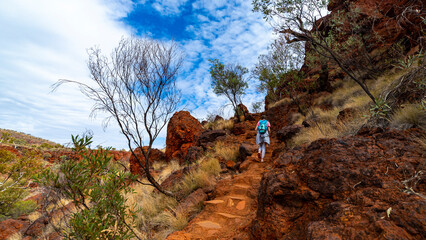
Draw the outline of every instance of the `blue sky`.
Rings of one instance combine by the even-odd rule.
[[[135,35],[168,41],[175,40],[186,54],[185,61],[178,79],[178,86],[183,94],[182,109],[190,111],[192,115],[199,119],[205,118],[208,113],[216,112],[228,103],[226,98],[214,95],[210,86],[209,67],[208,59],[218,58],[227,63],[238,63],[250,69],[255,65],[258,55],[267,53],[267,47],[274,37],[271,26],[263,20],[260,14],[252,12],[251,1],[241,0],[226,1],[222,0],[141,0],[137,1],[121,0],[59,0],[55,1],[43,0],[1,0],[0,5],[0,95],[0,128],[13,129],[51,140],[62,144],[70,141],[70,135],[81,133],[89,129],[94,132],[94,145],[112,146],[121,149],[127,147],[117,127],[113,124],[104,131],[101,125],[103,119],[106,115],[99,114],[95,119],[89,118],[92,102],[84,97],[75,86],[67,85],[52,93],[49,87],[59,79],[65,78],[90,83],[87,67],[87,49],[93,46],[98,46],[107,54],[117,45],[121,37]],[[249,108],[253,102],[262,101],[265,96],[256,91],[257,80],[251,79],[247,93],[242,100]],[[165,146],[165,129],[156,142],[154,147],[161,148]],[[229,117],[229,111],[224,111],[225,117]]]

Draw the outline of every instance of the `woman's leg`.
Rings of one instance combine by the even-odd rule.
[[[261,157],[261,161],[263,161],[266,151],[266,143],[264,142],[262,143],[261,144],[261,149],[262,147],[261,152],[262,156]]]

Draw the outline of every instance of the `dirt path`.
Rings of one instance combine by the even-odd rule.
[[[272,149],[268,149],[265,158],[265,162],[261,163],[257,159],[257,153],[248,157],[244,163],[247,169],[242,173],[229,178],[221,180],[216,186],[216,198],[205,202],[205,207],[201,213],[189,223],[187,227],[181,231],[173,233],[167,239],[171,240],[194,239],[249,239],[248,229],[247,228],[256,215],[258,190],[263,173],[269,168],[271,161]]]

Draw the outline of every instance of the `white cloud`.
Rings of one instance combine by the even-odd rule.
[[[186,4],[188,0],[156,0],[152,5],[153,8],[157,10],[160,14],[165,15],[178,15],[181,13],[182,9],[182,7]]]
[[[0,84],[0,127],[24,132],[61,143],[69,142],[71,134],[78,134],[88,129],[93,129],[95,136],[95,145],[99,144],[121,148],[126,148],[125,140],[118,131],[117,127],[113,125],[104,132],[101,127],[102,115],[95,119],[89,119],[92,102],[84,98],[74,85],[65,85],[55,92],[50,94],[50,86],[59,79],[63,78],[89,82],[89,75],[86,64],[87,58],[86,48],[98,45],[107,55],[118,42],[121,37],[134,33],[132,29],[118,20],[128,14],[135,5],[129,0],[92,0],[57,1],[43,0],[36,1],[14,0],[2,0],[0,5]],[[238,63],[248,68],[252,68],[259,54],[266,53],[266,48],[272,37],[271,27],[263,20],[260,14],[251,12],[251,1],[233,1],[218,0],[212,1],[198,0],[192,5],[200,22],[186,27],[186,31],[193,33],[195,37],[179,43],[187,55],[178,83],[186,101],[184,105],[197,119],[205,118],[207,113],[216,112],[228,104],[226,97],[214,95],[210,85],[209,64],[208,59],[217,58],[227,63]],[[164,15],[179,15],[187,1],[160,0],[155,2],[153,6]],[[263,95],[256,92],[256,84],[252,81],[243,101],[250,109],[252,102],[263,101]],[[164,148],[166,129],[158,137],[155,147]],[[226,110],[226,117],[232,114]]]
[[[189,41],[183,43],[185,49],[190,52],[194,52],[199,51],[199,54],[190,54],[189,63],[186,64],[186,69],[191,69],[191,64],[199,64],[197,69],[193,70],[180,81],[178,85],[182,90],[192,104],[188,104],[188,106],[193,106],[192,114],[199,119],[205,118],[207,113],[215,112],[227,105],[229,101],[223,96],[218,96],[213,93],[210,84],[209,64],[208,59],[217,58],[226,63],[238,63],[250,69],[253,68],[259,54],[265,54],[273,36],[272,29],[262,18],[260,14],[251,12],[252,7],[250,1],[209,1],[199,0],[193,3],[193,8],[206,14],[197,17],[203,19],[209,17],[211,21],[201,21],[199,25],[187,27],[187,31],[192,32],[195,36],[195,40]],[[245,96],[243,98],[243,103],[250,109],[253,102],[263,101],[265,94],[257,92],[257,82],[251,80]],[[229,117],[233,113],[229,109],[224,112],[225,117]]]
[[[101,143],[105,146],[111,145],[120,148],[126,147],[124,140],[118,133],[118,129],[113,126],[104,133],[101,128],[102,117],[95,120],[89,119],[92,102],[84,98],[80,92],[74,86],[66,85],[54,93],[50,93],[50,86],[59,79],[64,78],[82,81],[88,81],[88,71],[86,65],[87,58],[86,49],[94,45],[99,45],[107,52],[115,46],[123,35],[131,34],[131,29],[116,20],[125,15],[132,7],[131,1],[87,1],[83,0],[73,1],[51,1],[47,0],[31,1],[10,0],[0,2],[0,31],[3,35],[0,39],[0,106],[2,110],[0,114],[0,127],[20,131],[61,143],[69,142],[71,134],[78,134],[87,129],[92,129],[95,134],[95,144]]]

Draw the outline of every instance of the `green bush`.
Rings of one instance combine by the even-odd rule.
[[[134,180],[130,173],[122,173],[115,169],[110,167],[110,162],[109,149],[105,150],[101,149],[96,152],[86,148],[91,144],[91,137],[87,137],[81,138],[72,136],[72,140],[74,145],[73,151],[77,152],[81,158],[79,162],[74,159],[63,159],[58,172],[54,172],[48,169],[37,177],[37,181],[57,193],[58,196],[62,196],[72,201],[78,211],[71,214],[67,229],[63,229],[65,238],[70,239],[128,239],[134,237],[133,224],[136,213],[128,209],[124,195],[129,192],[128,183]]]
[[[25,203],[19,202],[26,194],[26,189],[33,174],[41,169],[41,162],[39,161],[39,157],[34,151],[24,151],[22,157],[18,157],[14,154],[6,150],[0,150],[0,215],[4,217],[15,217],[22,211],[18,210],[25,206]],[[24,208],[28,210],[32,208]]]
[[[1,214],[0,215],[0,221],[2,221],[9,218],[15,218],[20,216],[24,214],[28,214],[32,212],[37,208],[37,204],[35,201],[31,200],[27,200],[25,201],[21,201],[13,202],[6,211]]]

